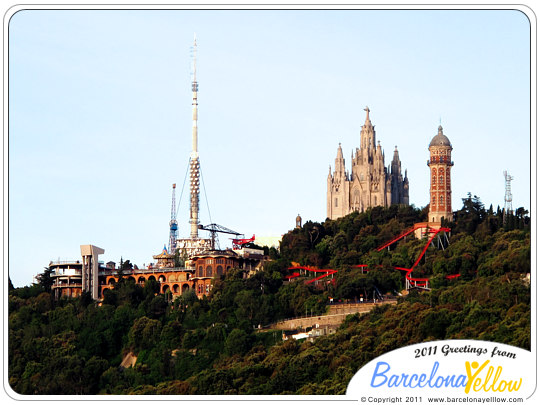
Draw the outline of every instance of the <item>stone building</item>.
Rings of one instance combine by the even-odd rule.
[[[227,274],[233,268],[243,270],[246,277],[251,276],[260,269],[265,258],[263,250],[243,247],[235,250],[212,250],[201,252],[188,260],[185,267],[175,267],[174,255],[168,253],[165,247],[160,254],[152,256],[157,260],[157,264],[149,264],[147,268],[141,268],[125,269],[120,272],[114,265],[106,266],[98,260],[98,255],[103,254],[104,250],[91,245],[81,245],[82,259],[77,260],[50,262],[48,268],[51,272],[53,296],[57,299],[64,297],[78,297],[85,291],[91,292],[93,299],[99,300],[103,299],[107,290],[112,290],[121,277],[127,280],[143,285],[150,280],[156,281],[159,286],[159,293],[169,293],[173,299],[191,290],[200,298],[208,294],[211,290],[214,279],[219,279]]]
[[[399,155],[396,145],[391,164],[385,168],[385,156],[380,143],[376,141],[376,133],[369,116],[370,110],[366,107],[366,119],[360,134],[360,148],[356,148],[356,153],[351,156],[352,164],[351,171],[346,170],[341,144],[339,144],[333,175],[330,167],[327,182],[327,218],[336,219],[355,211],[364,212],[368,207],[381,206],[388,206],[392,204],[409,204],[409,183],[406,170],[403,177]]]
[[[448,138],[444,135],[442,126],[438,126],[438,134],[434,136],[429,145],[430,158],[427,163],[430,169],[430,176],[431,180],[430,191],[430,204],[428,221],[440,223],[442,218],[452,220],[453,216],[451,202],[451,168],[454,164],[451,158],[452,147]]]

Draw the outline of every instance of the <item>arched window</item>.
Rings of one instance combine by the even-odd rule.
[[[217,267],[217,275],[218,277],[223,275],[223,266],[219,265]]]
[[[203,268],[204,267],[200,266],[199,265],[198,272],[197,276],[199,277],[203,277]]]
[[[444,184],[444,180],[443,175],[440,175],[439,180],[440,185],[443,185]]]
[[[212,266],[207,266],[206,271],[206,277],[212,277]]]
[[[443,205],[444,203],[444,198],[441,194],[440,199],[440,205]]]

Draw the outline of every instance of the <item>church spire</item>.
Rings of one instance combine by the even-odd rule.
[[[366,118],[365,122],[366,124],[368,123],[372,124],[371,123],[369,115],[370,110],[368,106],[365,106],[367,107],[363,110],[366,111]]]
[[[339,143],[338,148],[337,155],[337,159],[344,159],[342,150],[341,143]]]
[[[391,174],[394,174],[398,176],[401,176],[401,162],[399,158],[399,153],[396,144],[395,149],[393,155],[393,159],[391,163]]]
[[[345,161],[342,150],[341,143],[339,143],[337,154],[335,161],[335,173],[340,173],[344,175],[345,169]]]
[[[366,111],[366,119],[364,124],[361,130],[361,149],[367,150],[376,148],[376,139],[374,127],[371,122],[369,115],[370,111],[369,107],[365,106],[367,107],[363,110]]]
[[[393,161],[399,161],[399,153],[397,147],[397,146],[396,144],[393,156]]]

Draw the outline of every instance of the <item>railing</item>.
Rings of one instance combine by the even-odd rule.
[[[338,302],[340,301],[335,302],[331,302],[327,305],[331,307],[344,307],[342,308],[351,307],[367,304],[373,304],[373,300],[366,299],[363,301],[358,300],[346,302]],[[384,299],[380,299],[375,303],[383,303],[391,301],[392,302],[397,301],[397,297],[385,297]]]
[[[382,300],[378,300],[374,303],[373,301],[362,301],[350,303],[331,303],[326,306],[328,307],[343,306],[345,309],[347,306],[352,307],[363,306],[363,305],[372,307],[376,304],[382,305],[386,303],[395,302],[397,303],[397,298],[386,298]],[[313,318],[327,317],[340,315],[349,315],[347,314],[334,314],[322,313],[324,314],[310,315],[305,315],[277,320],[269,325],[272,325],[283,322],[294,320]]]
[[[79,258],[79,260],[71,260],[55,261],[51,261],[50,267],[51,266],[65,264],[73,264],[82,265],[82,263]]]
[[[82,289],[82,283],[72,283],[68,284],[54,284],[53,283],[52,288],[64,288],[81,287]]]
[[[180,268],[153,268],[151,269],[141,269],[123,270],[122,272],[123,276],[129,276],[141,274],[164,273],[184,271],[190,272],[194,272],[196,269]],[[99,275],[118,275],[119,269],[100,269]]]
[[[82,270],[80,269],[76,269],[70,268],[68,269],[63,269],[59,271],[55,271],[51,276],[54,277],[63,277],[78,276],[78,277],[82,276]]]

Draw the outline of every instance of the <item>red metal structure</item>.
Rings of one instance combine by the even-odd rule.
[[[255,238],[255,236],[254,234],[251,238],[247,239],[232,239],[233,249],[237,250],[242,248],[243,246],[244,245],[248,243],[254,242]]]
[[[407,229],[398,236],[377,248],[377,251],[381,251],[420,228],[426,228],[426,232],[431,234],[426,243],[422,251],[414,263],[410,268],[396,267],[393,269],[405,272],[406,286],[407,289],[414,288],[429,289],[429,278],[416,278],[411,276],[415,268],[419,263],[426,252],[429,246],[440,232],[450,232],[450,229],[442,227],[436,228],[431,228],[425,223],[418,223]],[[305,284],[310,284],[329,276],[332,276],[332,282],[334,282],[333,275],[338,271],[333,269],[319,269],[308,266],[297,265],[287,268],[290,270],[302,270],[317,273],[325,273],[321,275],[306,281]],[[351,266],[351,267],[361,269],[363,273],[370,270],[366,264],[360,264]],[[286,277],[288,281],[301,275],[298,271]],[[457,278],[460,274],[445,276],[449,280]]]
[[[377,248],[377,251],[380,251],[388,247],[394,243],[405,237],[416,230],[422,228],[429,228],[426,223],[417,223],[412,226],[404,231],[398,236],[394,238]]]
[[[287,269],[290,270],[303,270],[306,272],[325,273],[321,275],[305,281],[306,284],[316,283],[317,281],[337,273],[337,270],[331,269],[319,269],[308,266],[292,266]],[[301,276],[300,272],[294,272],[293,274],[285,277],[290,281],[293,277],[294,278]],[[332,279],[333,281],[333,276]]]
[[[422,251],[414,263],[410,268],[394,267],[394,269],[406,272],[405,276],[406,280],[406,288],[409,289],[412,287],[416,288],[429,289],[429,278],[415,278],[411,277],[411,275],[417,265],[425,254],[429,246],[432,242],[439,232],[450,232],[450,229],[441,227],[437,229],[427,227],[427,232],[432,234],[428,239],[428,240]],[[416,229],[420,228],[419,224],[415,224],[412,228],[401,234],[398,238],[394,238],[391,242],[384,245],[377,250],[379,251],[393,243],[404,237]]]

